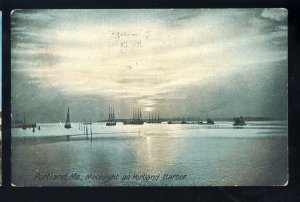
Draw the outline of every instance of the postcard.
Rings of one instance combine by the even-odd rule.
[[[288,76],[287,10],[283,8],[247,9],[119,9],[71,10],[14,10],[11,14],[11,82],[12,111],[11,138],[12,186],[217,186],[282,186],[288,184],[288,118],[287,114],[288,94],[287,90]]]

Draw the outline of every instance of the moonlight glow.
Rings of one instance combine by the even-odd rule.
[[[16,10],[12,16],[12,83],[13,113],[28,113],[32,119],[42,121],[57,120],[63,117],[66,107],[70,106],[75,117],[88,113],[95,119],[100,119],[102,114],[107,114],[108,106],[114,105],[118,117],[129,117],[133,107],[139,107],[145,112],[158,112],[164,116],[172,116],[183,114],[198,116],[202,111],[209,111],[214,117],[230,117],[237,114],[253,116],[267,116],[282,117],[286,116],[287,47],[287,11],[283,9],[228,9],[218,10],[210,9],[174,10]],[[37,114],[42,111],[48,111],[48,118]],[[223,103],[228,103],[217,110],[210,110]],[[278,112],[274,112],[274,108],[282,108]]]

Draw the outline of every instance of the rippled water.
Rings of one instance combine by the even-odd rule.
[[[204,125],[160,124],[126,125],[118,122],[116,126],[108,127],[103,123],[92,123],[92,129],[93,137],[92,142],[89,134],[88,138],[80,128],[78,123],[72,123],[73,128],[65,129],[63,124],[40,124],[41,130],[36,130],[33,134],[32,130],[12,129],[12,183],[18,186],[169,186],[252,185],[284,185],[288,180],[287,146],[287,122],[278,121],[263,122],[250,122],[242,128],[233,127],[231,122],[218,122],[213,126]],[[146,179],[146,175],[153,177],[157,175],[157,179]],[[109,176],[119,176],[115,179],[107,180]],[[85,177],[94,175],[93,179]],[[81,176],[75,179],[74,175]],[[125,174],[127,179],[122,180]],[[52,177],[44,177],[51,174]],[[57,175],[57,179],[52,176]],[[69,178],[73,174],[73,178]]]

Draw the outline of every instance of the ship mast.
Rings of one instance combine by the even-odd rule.
[[[109,107],[109,111],[108,122],[110,122],[110,105]]]
[[[70,127],[71,129],[70,119],[70,115],[69,108],[68,106],[67,116],[65,126],[65,128],[69,129]]]
[[[69,106],[68,108],[66,122],[66,124],[69,124],[70,122],[70,117],[69,110]],[[25,122],[25,117],[24,120]]]
[[[135,117],[134,110],[133,108],[133,123],[135,121]]]
[[[142,119],[141,110],[142,109],[138,109],[140,110],[140,119]]]

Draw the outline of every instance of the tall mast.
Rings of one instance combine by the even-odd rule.
[[[108,121],[110,121],[110,105],[109,108],[109,114]]]
[[[135,119],[138,120],[139,119],[137,110],[138,110],[136,107],[135,112]]]
[[[142,119],[141,108],[140,110],[140,119]]]
[[[133,108],[133,121],[135,121],[135,110]]]
[[[109,111],[110,121],[112,121],[112,117],[113,119],[112,114],[112,107],[110,107],[110,113]]]
[[[138,109],[135,109],[135,117],[137,121],[139,119],[138,112],[137,113]]]
[[[114,107],[113,108],[113,121],[116,122],[115,120]]]
[[[69,106],[68,108],[67,115],[66,124],[70,123],[70,117],[69,110]],[[24,120],[25,122],[25,117]]]

